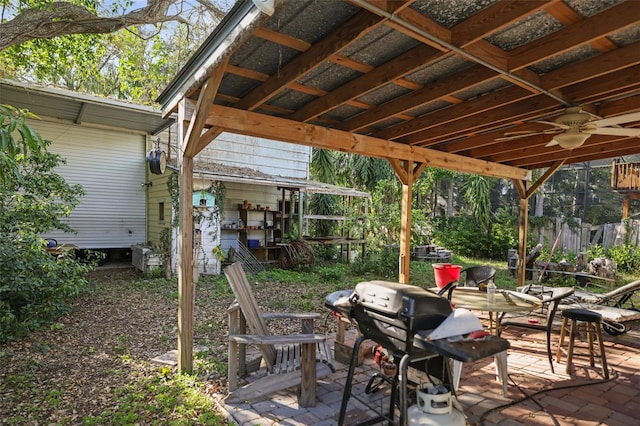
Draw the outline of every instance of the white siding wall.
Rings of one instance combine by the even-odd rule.
[[[308,178],[308,165],[310,160],[311,148],[305,146],[224,132],[219,136],[204,150],[198,154],[197,159],[202,160],[206,159],[215,162],[231,166],[251,168],[269,174],[279,176],[301,178]]]
[[[29,123],[46,139],[53,140],[49,150],[67,159],[67,164],[61,166],[58,171],[70,184],[81,184],[86,192],[80,204],[72,213],[67,222],[78,234],[67,234],[60,232],[50,232],[45,236],[54,238],[60,243],[70,243],[86,249],[127,248],[134,244],[146,242],[146,228],[145,187],[140,185],[145,182],[146,161],[145,156],[145,135],[83,127],[77,125],[35,121]]]

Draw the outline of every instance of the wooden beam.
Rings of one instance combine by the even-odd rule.
[[[298,121],[306,121],[357,97],[360,97],[392,81],[400,78],[412,72],[416,69],[424,66],[426,62],[434,61],[443,54],[439,50],[421,44],[378,67],[356,79],[351,81],[344,85],[335,89],[325,96],[312,101],[287,118]]]
[[[477,13],[466,19],[452,29],[452,44],[462,47],[468,44],[473,43],[487,37],[488,35],[499,31],[517,21],[522,20],[523,16],[532,14],[541,9],[548,4],[548,0],[508,1],[503,0],[481,10]]]
[[[584,103],[593,101],[602,102],[605,96],[610,97],[619,96],[628,92],[633,92],[638,90],[638,80],[637,76],[640,75],[640,65],[629,67],[576,84],[567,87],[563,89],[563,94],[569,99],[576,102]]]
[[[538,188],[542,185],[565,163],[565,159],[558,161],[552,166],[548,168],[542,176],[533,183],[529,189],[525,192],[525,198],[528,199],[536,192]]]
[[[401,212],[401,221],[399,257],[399,282],[405,284],[409,284],[410,274],[411,231],[412,197],[412,189],[415,179],[414,172],[415,168],[414,164],[411,160],[400,162],[396,160],[390,160],[391,164],[401,181],[402,185]]]
[[[455,125],[456,130],[467,129],[466,125],[460,125],[463,119],[479,115],[483,117],[476,117],[476,122],[485,123],[492,119],[486,115],[488,111],[499,107],[508,108],[510,104],[515,103],[532,96],[531,92],[516,86],[511,86],[472,100],[422,116],[408,122],[399,124],[377,132],[373,136],[385,139],[392,139],[405,138],[407,143],[414,143],[436,135],[443,135],[453,133],[452,126],[442,126],[446,123],[451,123]]]
[[[552,90],[590,80],[594,78],[614,72],[640,63],[640,41],[612,51],[604,53],[595,57],[574,63],[540,76],[541,85],[548,90]]]
[[[298,79],[303,75],[325,61],[331,56],[383,22],[383,19],[367,11],[362,10],[340,27],[333,31],[326,37],[290,61],[285,66],[241,100],[234,106],[240,109],[255,109],[283,90],[287,84]]]
[[[509,53],[509,69],[520,69],[536,63],[545,58],[558,55],[569,50],[574,49],[613,32],[619,32],[632,25],[636,24],[640,16],[640,2],[636,1],[623,2],[595,15],[517,48]]]
[[[392,167],[401,183],[404,184],[408,181],[409,177],[400,160],[392,158],[387,159]]]
[[[526,264],[526,258],[527,256],[526,249],[528,226],[528,200],[526,197],[520,199],[519,220],[518,249],[519,256],[518,267],[517,282],[518,286],[522,286],[525,284]]]
[[[218,66],[204,84],[200,93],[196,107],[184,137],[185,140],[183,144],[184,155],[188,157],[194,157],[197,153],[197,146],[209,114],[209,112],[219,88],[219,86],[225,71],[227,61],[224,62]]]
[[[433,167],[500,178],[530,180],[531,172],[526,170],[434,150],[397,143],[368,136],[313,125],[218,105],[212,105],[209,120],[212,125],[216,125],[231,132],[277,140],[309,146],[335,150],[379,158],[395,158],[401,160],[411,160],[415,162],[424,162]]]
[[[206,131],[199,139],[197,143],[196,148],[194,152],[194,156],[196,155],[209,145],[212,141],[224,131],[224,129],[217,127],[212,127]]]
[[[399,98],[392,100],[356,116],[337,125],[336,128],[349,131],[358,130],[366,126],[388,119],[389,116],[405,112],[417,108],[441,97],[481,84],[498,77],[496,72],[479,65],[475,65],[468,69],[447,77],[439,79],[419,90],[407,94]]]
[[[178,364],[179,372],[191,373],[193,369],[193,337],[194,303],[193,264],[193,231],[192,216],[193,212],[192,199],[193,177],[193,158],[185,155],[182,149],[178,152],[179,178],[179,198],[180,202],[178,244]],[[186,131],[185,126],[187,114],[186,102],[184,98],[178,105],[178,137],[183,138]]]
[[[264,20],[268,19],[267,15],[262,13],[256,8],[251,8],[249,12],[243,16],[240,22],[233,27],[223,43],[218,44],[212,52],[204,60],[199,66],[190,73],[188,78],[182,82],[181,86],[174,91],[171,98],[167,99],[162,109],[162,117],[166,118],[177,109],[180,101],[185,98],[192,96],[213,71],[216,68],[221,64],[227,62],[235,50],[247,40],[251,34]]]

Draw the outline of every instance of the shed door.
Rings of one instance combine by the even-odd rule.
[[[54,238],[60,243],[68,243],[86,249],[128,248],[135,244],[146,242],[146,187],[142,186],[146,178],[145,139],[143,135],[119,131],[88,128],[75,125],[43,122],[29,122],[44,138],[52,141],[49,150],[60,155],[67,160],[67,164],[60,166],[58,173],[64,177],[69,184],[81,184],[86,192],[78,207],[73,211],[67,222],[78,233],[69,234],[58,231],[47,233],[46,237]]]

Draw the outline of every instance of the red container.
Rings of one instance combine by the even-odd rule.
[[[438,288],[443,288],[452,282],[456,282],[459,280],[462,267],[463,266],[446,263],[433,263],[435,281]]]

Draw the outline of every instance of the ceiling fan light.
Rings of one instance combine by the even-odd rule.
[[[563,148],[570,150],[581,146],[591,135],[590,133],[583,133],[574,129],[570,129],[566,131],[555,136],[554,135],[554,140]]]

